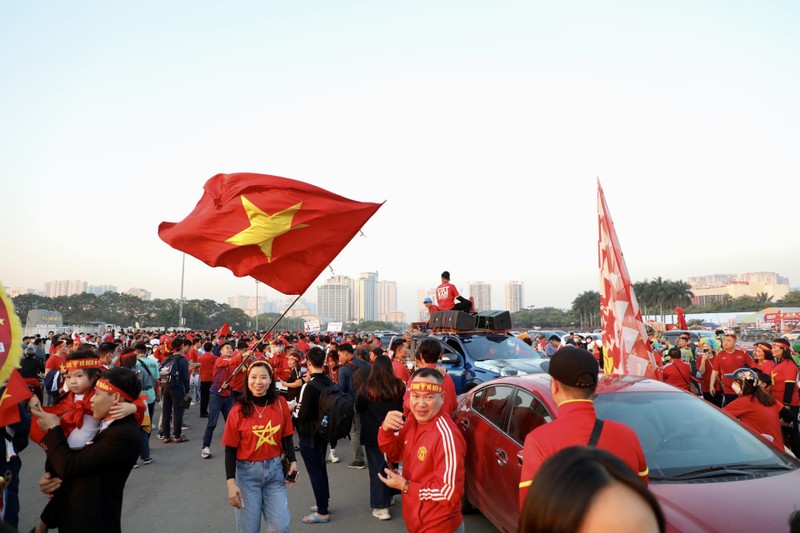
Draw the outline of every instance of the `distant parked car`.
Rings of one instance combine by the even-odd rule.
[[[661,338],[669,339],[670,345],[677,345],[678,337],[684,334],[689,334],[690,338],[690,342],[697,344],[701,338],[716,337],[715,331],[711,330],[670,330],[662,333]]]
[[[787,340],[793,341],[798,340],[799,337],[800,339],[800,329],[797,329],[790,332],[784,336]]]

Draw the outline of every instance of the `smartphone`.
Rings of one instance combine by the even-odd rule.
[[[296,482],[299,471],[295,471],[285,477],[286,482],[292,483]]]

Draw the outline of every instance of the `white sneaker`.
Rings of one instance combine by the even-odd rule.
[[[210,458],[212,455],[210,451],[210,448],[206,446],[202,448],[201,454],[201,458],[206,459]]]
[[[340,459],[336,453],[335,450],[331,449],[329,454],[328,459],[331,463],[336,463],[340,462]]]
[[[388,509],[384,508],[380,509],[375,509],[372,511],[372,515],[380,520],[390,520],[391,516]]]

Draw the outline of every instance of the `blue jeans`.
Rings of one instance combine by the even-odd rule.
[[[7,523],[17,528],[19,524],[19,514],[20,510],[19,493],[21,462],[20,458],[17,456],[12,457],[9,461],[5,462],[5,450],[2,450],[2,456],[3,460],[0,464],[1,473],[4,475],[6,471],[11,472],[11,481],[5,490],[5,507],[2,513],[2,521]]]
[[[236,521],[238,533],[259,533],[262,515],[267,526],[267,531],[289,533],[290,513],[288,508],[287,489],[284,479],[280,456],[269,460],[256,462],[237,461],[235,480],[242,494],[243,508],[236,510]]]
[[[378,478],[377,474],[385,475],[384,470],[387,466],[383,452],[376,446],[365,446],[367,463],[370,483],[370,507],[373,509],[384,509],[389,507],[391,496],[391,489]]]
[[[327,443],[318,438],[308,436],[300,435],[300,450],[313,491],[317,508],[317,513],[321,515],[326,515],[330,513],[328,508],[330,495],[329,482],[325,460],[327,447]]]
[[[211,393],[209,398],[208,417],[207,425],[204,434],[202,447],[210,447],[211,442],[220,412],[221,412],[225,421],[233,405],[233,396],[223,397]]]
[[[140,457],[143,461],[150,458],[150,450],[149,443],[150,433],[147,432],[140,428],[141,438],[142,443]]]

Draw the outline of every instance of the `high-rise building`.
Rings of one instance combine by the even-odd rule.
[[[43,291],[41,291],[29,288],[17,287],[6,288],[7,295],[11,298],[22,295],[28,294],[32,294],[44,296],[45,295]]]
[[[237,308],[243,310],[246,315],[253,317],[257,314],[261,314],[268,311],[265,309],[267,302],[265,297],[260,297],[240,295],[236,296],[228,297],[228,305],[233,308]],[[270,310],[274,312],[274,308]]]
[[[88,285],[83,292],[88,292],[99,296],[107,292],[117,292],[117,286],[111,285]]]
[[[78,280],[54,280],[44,283],[44,289],[45,295],[52,298],[60,296],[70,296],[87,292],[87,282]]]
[[[505,287],[505,298],[506,308],[509,312],[514,313],[519,311],[524,308],[523,289],[523,282],[513,281],[507,283]]]
[[[353,296],[355,283],[353,279],[346,276],[332,276],[322,285],[318,286],[318,295],[317,299],[318,315],[322,321],[328,321],[347,322],[353,320]]]
[[[392,321],[387,319],[387,316],[392,312],[397,310],[397,284],[393,281],[378,281],[377,290],[377,308],[378,320],[385,321]]]
[[[491,285],[481,281],[469,283],[470,296],[474,299],[474,310],[483,311],[492,309]]]
[[[353,311],[355,319],[359,321],[373,321],[377,320],[377,314],[378,272],[362,272],[356,281],[355,288],[354,308]]]
[[[152,296],[151,292],[141,288],[131,288],[124,293],[147,301],[151,300]]]

